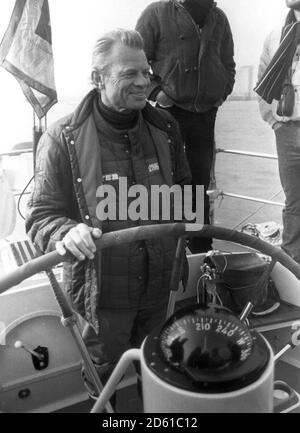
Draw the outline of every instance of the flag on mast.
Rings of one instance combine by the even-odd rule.
[[[43,118],[51,107],[57,102],[57,95],[54,76],[54,67],[52,45],[52,38],[49,7],[48,0],[16,0],[8,28],[0,45],[0,65],[15,76],[19,83],[26,97],[32,106],[39,119]]]

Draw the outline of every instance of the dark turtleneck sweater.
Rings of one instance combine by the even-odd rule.
[[[119,112],[109,107],[103,103],[100,96],[95,102],[95,108],[107,122],[117,129],[123,130],[130,129],[134,127],[137,121],[138,117],[138,111],[133,110],[126,112]]]

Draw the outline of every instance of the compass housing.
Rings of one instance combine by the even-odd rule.
[[[245,323],[241,321],[229,310],[221,306],[209,304],[205,305],[198,305],[185,308],[177,312],[161,327],[154,330],[145,341],[144,351],[146,363],[151,370],[163,380],[172,385],[181,389],[203,393],[230,392],[249,385],[257,380],[266,368],[270,359],[270,352],[264,339],[254,330],[249,330]]]

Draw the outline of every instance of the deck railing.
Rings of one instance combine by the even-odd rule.
[[[21,150],[15,150],[7,152],[1,152],[0,155],[0,161],[2,157],[9,156],[19,156],[23,154],[26,154],[33,153],[33,150],[31,149],[27,149]]]
[[[30,149],[17,149],[5,152],[0,152],[0,168],[4,165],[5,165],[5,161],[3,165],[3,160],[8,157],[17,157],[26,154],[33,154],[33,150],[29,148]],[[22,192],[22,190],[20,190],[13,188],[13,193],[15,197],[19,197],[25,195],[30,195],[31,193],[30,191],[26,192]],[[5,166],[4,168],[5,171]]]
[[[211,205],[210,216],[211,223],[213,224],[214,220],[214,201],[221,198],[227,197],[250,201],[261,203],[267,205],[271,205],[276,206],[283,207],[286,205],[283,203],[274,201],[261,198],[254,197],[231,193],[229,192],[225,192],[217,188],[216,184],[215,175],[215,163],[217,154],[222,153],[236,155],[244,156],[275,160],[279,160],[277,155],[262,153],[243,151],[238,150],[217,148],[215,146],[214,155],[214,161],[211,173],[211,179],[210,186],[207,192],[210,198]]]
[[[221,198],[227,197],[260,203],[267,205],[271,205],[276,206],[283,207],[286,205],[283,203],[274,201],[260,198],[242,195],[223,191],[215,187],[215,182],[211,180],[211,185],[208,192],[211,202]],[[244,156],[267,159],[276,160],[278,159],[277,155],[273,154],[250,152],[243,151],[231,149],[215,148],[215,156],[220,153]],[[12,157],[19,156],[25,154],[33,153],[32,149],[23,149],[6,152],[0,153],[0,164],[3,157]],[[18,198],[21,194],[24,195],[28,195],[31,193],[29,192],[20,193],[19,191],[14,191],[14,195]],[[212,179],[215,179],[214,167],[213,166],[212,175]],[[213,220],[213,210],[211,213],[211,220]]]

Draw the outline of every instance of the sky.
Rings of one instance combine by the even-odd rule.
[[[101,33],[117,27],[134,28],[137,19],[142,11],[152,0],[49,0],[53,43],[55,78],[59,101],[48,113],[50,122],[64,113],[71,104],[71,100],[79,100],[89,89],[89,77],[92,47]],[[287,12],[284,0],[220,0],[216,3],[226,14],[231,24],[235,45],[235,57],[238,68],[247,65],[257,65],[265,36],[276,25],[282,22]],[[11,148],[16,142],[31,140],[32,118],[32,111],[14,77],[2,68],[0,68],[0,103],[1,131],[0,152]],[[0,40],[7,27],[15,0],[0,0]]]

